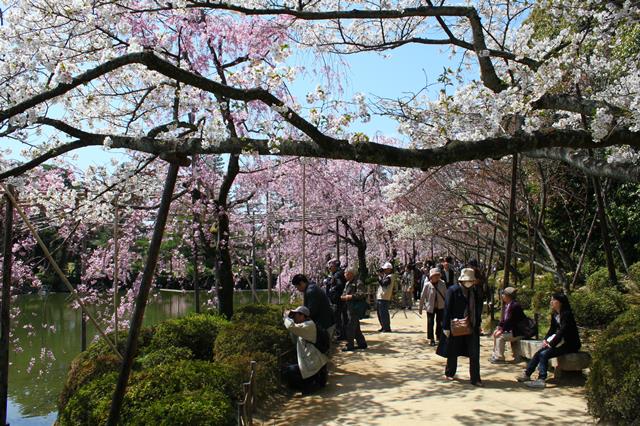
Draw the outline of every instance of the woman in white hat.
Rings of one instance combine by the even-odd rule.
[[[393,291],[393,284],[392,280],[393,266],[390,262],[386,262],[382,267],[382,273],[379,279],[379,285],[376,296],[377,302],[377,311],[378,317],[381,327],[378,331],[383,332],[391,332],[390,323],[389,306]]]
[[[470,360],[470,382],[476,386],[483,386],[481,381],[479,360],[480,354],[480,343],[479,338],[480,334],[482,307],[482,299],[481,290],[474,285],[477,281],[474,270],[470,268],[464,268],[461,272],[458,282],[447,290],[443,323],[443,332],[446,337],[439,346],[437,353],[447,358],[445,373],[445,380],[454,380],[457,368],[457,356],[468,356]]]

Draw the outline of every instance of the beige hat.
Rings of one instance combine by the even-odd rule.
[[[429,272],[429,278],[430,278],[435,275],[441,275],[441,271],[437,268],[431,268]]]
[[[474,281],[476,281],[475,272],[473,268],[463,268],[461,272],[460,276],[458,279],[459,282]]]
[[[512,297],[516,295],[517,289],[513,287],[509,286],[502,290],[503,295],[504,294]]]
[[[393,265],[389,262],[385,262],[387,263],[383,264],[382,269],[384,270],[389,269],[393,269]]]
[[[310,317],[310,313],[309,309],[305,306],[300,306],[290,311],[292,313],[300,313],[308,317]]]

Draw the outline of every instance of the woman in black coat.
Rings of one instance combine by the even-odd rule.
[[[578,352],[581,346],[580,338],[574,316],[568,299],[566,295],[562,293],[555,293],[552,297],[550,303],[552,310],[551,321],[549,330],[546,334],[542,344],[542,348],[535,353],[522,375],[517,377],[518,382],[525,382],[528,387],[544,388],[547,376],[548,362],[551,358],[557,357],[565,354]],[[530,377],[537,366],[539,372],[537,380],[531,382]]]
[[[482,386],[479,361],[480,353],[480,332],[483,301],[481,288],[475,285],[477,282],[473,268],[465,268],[461,272],[458,282],[447,290],[442,328],[446,338],[441,343],[438,353],[448,358],[445,373],[445,380],[453,380],[456,373],[458,356],[468,356],[470,360],[470,382],[476,386]],[[461,319],[466,317],[469,319],[471,328],[470,334],[462,336],[452,336],[451,331],[451,320],[456,319]]]

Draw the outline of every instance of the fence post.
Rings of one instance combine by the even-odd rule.
[[[9,347],[10,319],[10,304],[11,296],[10,292],[11,284],[12,256],[13,205],[7,194],[4,195],[5,207],[3,238],[2,299],[0,312],[0,321],[1,325],[0,330],[0,425],[5,426],[7,417],[8,399]],[[7,185],[6,191],[13,191],[12,185]]]

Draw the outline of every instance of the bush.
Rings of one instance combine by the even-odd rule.
[[[160,401],[154,401],[144,410],[136,414],[130,419],[129,424],[143,426],[156,424],[163,425],[181,425],[190,426],[209,425],[231,426],[236,424],[233,406],[229,398],[220,392],[214,391],[200,391],[196,392],[185,392],[178,394],[174,394]]]
[[[549,302],[554,292],[558,291],[558,287],[555,282],[554,276],[551,272],[536,276],[534,292],[531,302],[531,307],[535,313],[540,313],[547,312],[549,307]]]
[[[145,370],[132,373],[121,411],[121,424],[145,425],[157,423],[170,425],[185,424],[229,425],[236,421],[231,400],[239,400],[241,393],[241,383],[249,378],[239,367],[198,360],[187,360],[169,364],[161,364]],[[64,409],[59,415],[59,425],[101,425],[106,423],[117,374],[113,372],[86,384],[75,392]],[[168,412],[172,409],[177,413],[182,412],[185,417],[181,421],[177,415],[170,416],[176,421],[170,421]]]
[[[249,304],[241,307],[236,310],[232,318],[232,322],[240,322],[274,326],[275,327],[282,327],[283,321],[283,307],[279,305],[253,304]]]
[[[279,371],[278,360],[275,355],[262,352],[255,352],[248,354],[240,354],[229,356],[224,360],[224,364],[229,366],[240,372],[247,382],[250,376],[250,369],[251,361],[256,361],[256,380],[257,396],[259,400],[263,400],[274,394],[279,389]]]
[[[185,360],[189,360],[194,358],[192,351],[188,348],[182,347],[171,346],[166,348],[152,351],[137,359],[137,361],[142,369],[146,369],[165,363],[170,363]]]
[[[602,266],[589,276],[586,281],[586,284],[589,289],[593,291],[599,291],[599,290],[613,287],[609,280],[608,268]]]
[[[629,267],[629,278],[635,282],[636,284],[640,284],[640,262],[636,262]]]
[[[640,402],[640,371],[637,367],[637,363],[640,358],[640,308],[635,307],[613,321],[597,341],[593,354],[593,362],[586,386],[586,394],[590,413],[595,417],[608,424],[636,424]]]
[[[628,308],[628,305],[623,295],[618,291],[612,288],[607,288],[597,291],[593,291],[588,288],[584,288],[575,292],[570,295],[570,302],[572,306],[577,324],[584,327],[598,327],[607,325]]]
[[[275,326],[261,324],[240,322],[228,324],[221,330],[215,343],[214,353],[216,361],[223,361],[228,358],[236,355],[245,354],[250,354],[256,352],[262,352],[277,355],[285,352],[293,348],[293,343],[288,332],[283,325]]]
[[[155,351],[171,347],[185,347],[190,349],[196,359],[208,360],[212,359],[213,353],[213,346],[220,329],[229,322],[221,317],[207,314],[193,314],[179,319],[174,319],[163,322],[158,325],[150,344],[150,349]]]

